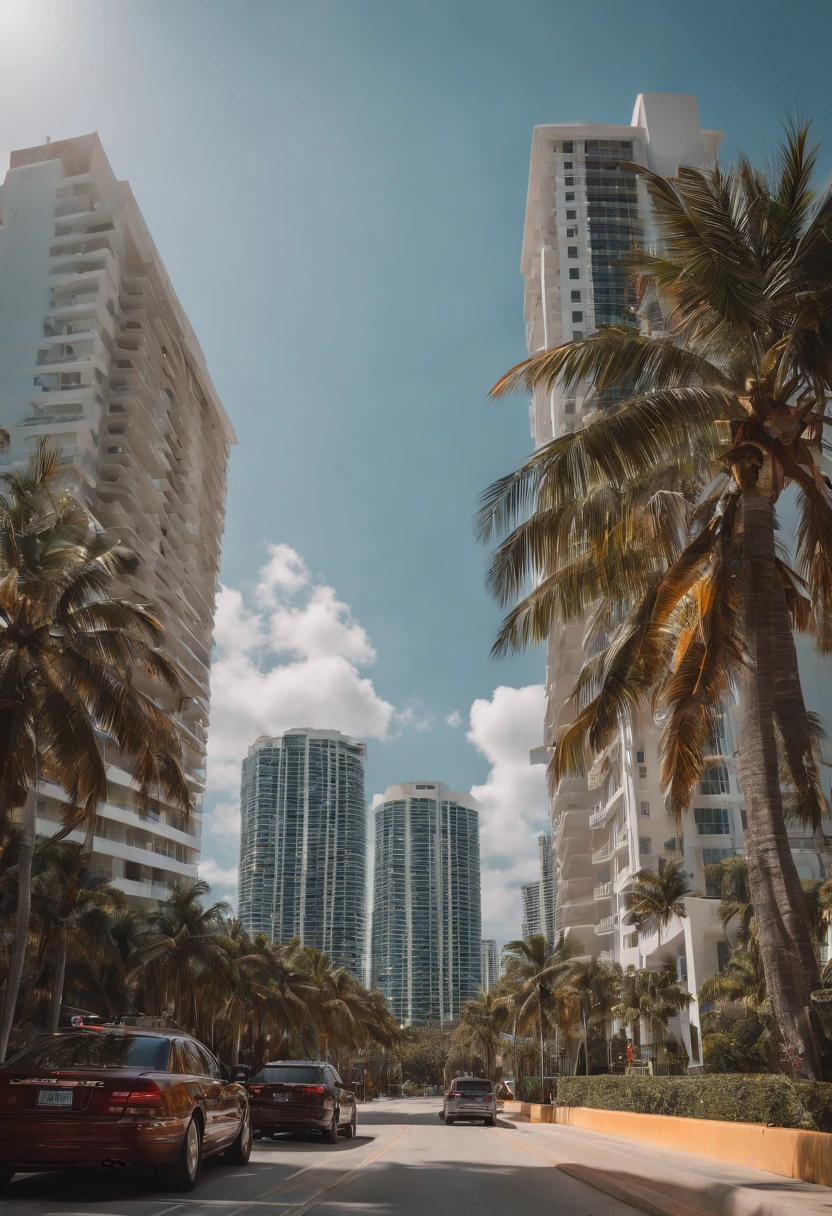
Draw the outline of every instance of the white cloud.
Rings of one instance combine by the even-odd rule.
[[[259,603],[267,607],[276,603],[281,595],[296,593],[308,584],[310,577],[309,570],[300,555],[288,545],[270,543],[268,547],[269,559],[261,569],[256,591],[256,597]]]
[[[545,708],[545,691],[543,685],[531,685],[520,688],[497,687],[490,700],[478,699],[471,706],[468,739],[489,761],[490,769],[485,784],[472,787],[471,793],[482,805],[480,820],[482,871],[483,936],[491,936],[503,941],[520,935],[520,883],[538,878],[537,833],[548,826],[549,808],[545,766],[530,764],[529,751],[541,743]]]
[[[219,803],[209,810],[205,812],[203,822],[204,830],[214,835],[225,838],[239,839],[240,829],[240,807],[239,802],[229,801]]]
[[[201,858],[198,869],[199,877],[210,883],[214,897],[222,897],[229,895],[236,897],[237,889],[237,867],[223,868],[217,863],[207,858]]]
[[[254,607],[239,590],[222,586],[218,595],[215,630],[216,653],[212,669],[211,694],[211,725],[208,747],[209,789],[222,796],[239,792],[241,762],[249,746],[261,734],[276,734],[298,725],[337,729],[364,738],[386,739],[395,716],[394,706],[379,696],[371,682],[358,668],[374,661],[375,652],[363,627],[352,617],[349,606],[338,599],[332,586],[313,585],[304,560],[289,545],[272,545],[253,594]]]
[[[395,718],[398,727],[409,727],[419,732],[427,731],[433,726],[433,717],[426,709],[422,702],[418,700],[414,700],[402,710],[396,711]]]
[[[459,710],[455,710],[445,717],[445,723],[452,728],[457,728],[461,726],[463,721],[462,715]]]

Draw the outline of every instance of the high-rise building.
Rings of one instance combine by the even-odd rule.
[[[555,921],[557,909],[557,874],[556,859],[552,845],[551,832],[542,832],[538,835],[541,931],[545,935],[549,951],[553,950],[556,938]]]
[[[496,986],[500,977],[497,944],[495,939],[481,939],[481,987],[484,993],[488,993]]]
[[[533,881],[522,884],[520,889],[522,912],[522,938],[526,940],[543,932],[541,909],[541,886],[539,881]]]
[[[163,611],[166,649],[185,674],[184,700],[177,703],[164,688],[151,691],[180,727],[187,777],[199,811],[204,784],[213,616],[224,518],[227,461],[234,433],[207,371],[204,357],[128,184],[117,180],[96,134],[14,151],[0,193],[0,473],[26,461],[38,436],[51,435],[61,444],[68,487],[106,528],[139,553],[141,565],[125,590],[134,598],[152,601]],[[92,868],[141,904],[164,897],[175,882],[196,878],[201,828],[198,814],[187,820],[163,802],[141,819],[134,810],[129,761],[107,747],[109,796],[98,808]],[[38,801],[38,832],[54,833],[64,800],[58,788],[44,783]]]
[[[575,956],[607,957],[638,966],[673,966],[692,992],[719,967],[727,946],[713,914],[715,891],[706,883],[705,866],[743,849],[744,804],[737,774],[735,709],[727,706],[722,729],[713,743],[716,762],[703,774],[681,827],[667,813],[659,780],[658,735],[651,722],[635,723],[620,733],[597,759],[587,777],[563,779],[551,803],[551,854],[556,883],[555,933],[568,939]],[[533,354],[588,335],[604,324],[640,324],[633,312],[635,294],[619,256],[636,241],[651,240],[651,217],[645,186],[625,162],[636,162],[671,177],[681,165],[703,165],[716,155],[723,135],[701,129],[695,96],[646,93],[638,96],[630,126],[564,122],[534,128],[522,260],[528,350]],[[661,858],[682,858],[696,894],[685,900],[688,915],[648,938],[624,923],[624,896],[638,868],[655,868]],[[568,717],[568,699],[585,658],[583,620],[556,626],[547,649],[547,711],[544,734],[546,745]],[[537,447],[582,425],[599,403],[591,382],[573,391],[537,389],[531,403],[531,427]],[[803,877],[825,876],[829,862],[822,839],[797,828],[790,832],[798,869]],[[702,1062],[698,1005],[694,1002],[676,1026],[694,1068]],[[807,700],[828,718],[831,707],[820,703],[832,683],[827,674],[824,680],[806,680]],[[532,752],[533,762],[548,762],[552,750],[547,745]],[[661,335],[661,316],[656,316],[652,333]]]
[[[479,806],[471,796],[453,792],[436,780],[389,786],[375,813],[375,871],[371,949],[372,985],[382,991],[395,1017],[404,1025],[456,1021],[465,1002],[475,996],[481,982],[481,936]]]
[[[238,915],[247,933],[266,933],[273,941],[286,942],[295,938],[326,953],[335,965],[346,967],[358,980],[364,980],[366,920],[366,865],[365,744],[336,731],[296,728],[275,737],[260,737],[250,748],[242,766]]]

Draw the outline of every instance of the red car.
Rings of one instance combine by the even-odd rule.
[[[157,1167],[170,1188],[190,1191],[198,1176],[201,1160],[223,1152],[230,1164],[246,1165],[252,1149],[252,1128],[246,1091],[199,1041],[182,1032],[134,1030],[115,1027],[97,1027],[69,1031],[41,1038],[0,1067],[0,1187],[6,1186],[15,1172],[63,1169],[68,1167],[127,1166]]]
[[[335,1144],[342,1129],[349,1139],[357,1135],[357,1105],[354,1093],[348,1089],[333,1066],[318,1061],[279,1061],[265,1064],[261,1070],[249,1080],[247,1085],[253,1126],[267,1136],[279,1131],[298,1132],[320,1132],[328,1143]]]

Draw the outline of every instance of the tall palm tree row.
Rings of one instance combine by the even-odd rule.
[[[509,610],[494,648],[498,654],[547,640],[556,622],[588,617],[587,659],[574,690],[570,724],[553,741],[552,780],[583,771],[622,725],[655,712],[661,725],[662,778],[672,810],[681,815],[710,756],[724,705],[738,695],[743,715],[738,760],[748,819],[745,841],[749,880],[769,996],[782,1040],[815,1078],[825,1070],[819,1024],[808,1012],[819,977],[803,892],[785,832],[787,811],[817,826],[825,807],[817,765],[817,738],[801,690],[793,629],[808,631],[821,651],[832,651],[832,492],[819,466],[832,372],[832,192],[813,193],[816,150],[810,145],[808,123],[791,123],[769,166],[761,170],[741,157],[733,167],[683,168],[670,180],[634,165],[650,196],[658,247],[634,250],[629,260],[640,289],[642,324],[613,326],[530,358],[501,378],[492,393],[591,386],[595,407],[581,428],[553,440],[485,493],[479,519],[483,539],[502,538],[490,564],[490,589]],[[786,488],[798,519],[791,556],[775,544],[776,509]],[[785,802],[781,784],[783,769],[796,795]]]
[[[607,1042],[607,1057],[602,1067],[610,1068],[609,1046],[615,1021],[627,1027],[644,1048],[661,1056],[669,1021],[688,1006],[693,999],[671,970],[622,968],[617,962],[570,956],[568,945],[562,939],[549,954],[544,936],[534,934],[524,941],[509,942],[504,948],[505,961],[503,977],[494,993],[483,994],[466,1006],[454,1038],[457,1046],[474,1048],[486,1069],[495,1058],[497,1037],[511,1035],[515,1079],[518,1074],[518,1039],[531,1033],[537,1040],[541,1095],[545,1093],[545,1044],[554,1036],[573,1047],[573,1062],[579,1065],[581,1056],[587,1076],[591,1066],[591,1033],[597,1043]]]
[[[243,1052],[252,1064],[272,1055],[351,1053],[370,1043],[389,1048],[399,1031],[379,992],[371,992],[317,951],[292,942],[277,946],[260,934],[251,939],[222,903],[209,901],[210,889],[202,880],[183,885],[153,912],[144,914],[126,904],[123,894],[87,872],[83,843],[37,838],[34,855],[31,914],[24,970],[24,992],[13,1034],[18,1045],[39,1031],[56,1030],[62,1010],[109,1019],[140,1014],[163,1018],[194,1033],[234,1065]],[[15,903],[21,828],[0,820],[0,925],[5,924]],[[10,956],[0,954],[0,983],[7,977]]]
[[[179,672],[161,650],[162,624],[154,608],[114,594],[137,566],[135,554],[101,531],[82,507],[60,489],[60,453],[53,441],[40,440],[26,470],[3,475],[0,497],[0,809],[20,814],[22,828],[17,845],[17,890],[13,943],[0,1019],[0,1061],[4,1060],[17,1010],[29,936],[38,783],[48,779],[63,790],[68,800],[67,825],[85,825],[90,854],[96,811],[107,790],[104,741],[109,740],[132,762],[136,785],[135,802],[141,811],[157,793],[188,814],[192,798],[180,763],[181,745],[175,725],[139,687],[139,675],[178,692]]]

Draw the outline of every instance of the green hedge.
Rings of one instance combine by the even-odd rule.
[[[557,1080],[557,1102],[568,1106],[763,1124],[832,1132],[832,1084],[806,1081],[792,1081],[782,1075],[703,1074],[689,1077],[655,1077],[608,1075],[564,1077]]]

